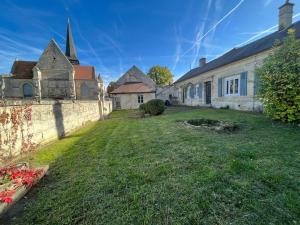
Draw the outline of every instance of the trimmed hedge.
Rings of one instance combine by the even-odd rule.
[[[153,99],[146,103],[140,105],[139,110],[145,113],[145,114],[149,114],[154,116],[162,114],[165,110],[165,105],[163,101],[159,99]]]

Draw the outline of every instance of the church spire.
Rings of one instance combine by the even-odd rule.
[[[66,56],[73,65],[78,65],[79,63],[79,59],[78,61],[77,56],[75,46],[71,29],[70,21],[68,18],[67,29],[66,47],[66,50],[65,54]]]

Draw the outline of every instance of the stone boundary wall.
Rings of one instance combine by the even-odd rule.
[[[107,100],[103,101],[92,100],[82,101],[68,101],[64,100],[60,101],[48,100],[44,100],[40,102],[21,100],[1,101],[0,112],[0,165],[6,161],[14,158],[22,154],[35,149],[38,146],[59,138],[63,137],[90,122],[105,118],[112,110],[112,102]]]

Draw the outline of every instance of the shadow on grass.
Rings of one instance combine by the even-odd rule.
[[[70,179],[71,177],[80,176],[80,173],[86,168],[93,157],[88,147],[91,143],[87,140],[92,137],[99,139],[97,131],[102,130],[100,129],[113,131],[114,127],[108,128],[105,121],[102,121],[95,124],[90,124],[87,128],[83,128],[72,135],[65,137],[37,152],[36,152],[30,157],[32,161],[42,164],[50,163],[48,174],[34,187],[29,191],[25,197],[18,202],[4,215],[0,219],[0,224],[10,225],[11,224],[30,224],[30,222],[37,220],[40,215],[37,212],[36,216],[32,210],[29,217],[28,217],[26,209],[30,211],[30,207],[39,204],[39,206],[45,203],[44,199],[50,199],[61,194],[69,188],[76,186],[76,179]],[[54,201],[58,205],[54,207],[59,207],[59,201]],[[101,146],[104,147],[106,143],[104,141]],[[29,218],[27,222],[23,221],[25,218]],[[43,216],[48,217],[47,213]],[[85,177],[88,179],[91,177]]]

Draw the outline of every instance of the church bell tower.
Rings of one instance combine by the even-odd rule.
[[[66,45],[66,49],[65,54],[66,56],[69,60],[71,64],[75,65],[79,65],[80,63],[77,57],[77,55],[74,42],[72,33],[71,28],[70,21],[68,18],[67,29]]]

